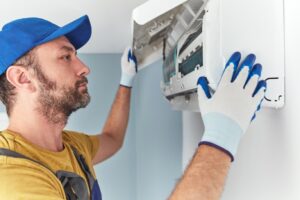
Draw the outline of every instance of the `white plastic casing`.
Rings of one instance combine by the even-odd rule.
[[[283,0],[229,0],[209,0],[206,7],[207,12],[204,18],[203,28],[204,32],[203,38],[204,48],[204,66],[206,66],[206,75],[212,84],[211,86],[215,89],[219,80],[226,61],[234,51],[240,51],[244,57],[249,53],[253,53],[257,56],[257,61],[263,65],[263,71],[262,76],[267,82],[268,87],[265,100],[263,106],[278,108],[284,106],[284,70],[285,66],[284,33],[284,8]]]

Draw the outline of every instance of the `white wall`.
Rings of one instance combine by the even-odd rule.
[[[164,200],[169,196],[181,174],[182,142],[182,122],[181,112],[171,110],[168,102],[162,95],[160,88],[160,81],[162,77],[162,62],[156,62],[149,67],[139,72],[137,79],[135,83],[136,88],[135,101],[135,117],[136,151],[136,200]]]
[[[236,159],[232,165],[223,196],[222,200],[296,200],[300,199],[300,129],[300,104],[300,88],[300,66],[299,62],[300,58],[300,2],[296,0],[285,0],[286,52],[286,103],[284,108],[279,110],[269,109],[263,109],[259,114],[256,120],[250,126],[247,133],[242,139]],[[191,113],[183,112],[183,167],[191,157],[203,131],[203,125],[199,113]]]

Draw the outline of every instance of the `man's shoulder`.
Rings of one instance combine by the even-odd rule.
[[[87,152],[86,148],[89,146],[89,136],[86,134],[74,131],[66,130],[64,130],[63,133],[63,141],[68,144],[74,147],[79,151],[82,153],[86,154]]]
[[[87,134],[79,132],[67,130],[64,130],[62,135],[63,139],[63,141],[71,145],[77,149],[80,150],[83,146],[84,148],[85,143],[89,136]]]
[[[49,194],[54,199],[63,199],[64,195],[63,189],[60,184],[59,180],[56,178],[55,174],[41,164],[35,162],[30,159],[19,157],[15,157],[6,153],[8,152],[1,152],[4,153],[0,157],[0,178],[1,182],[0,193],[0,197],[4,199],[49,199],[45,197]],[[0,133],[0,148],[2,148],[14,151],[14,139],[9,135]],[[43,192],[40,191],[45,191],[45,193]]]
[[[7,132],[8,131],[0,131],[0,148],[5,148],[10,149],[11,147],[14,143],[15,137]]]
[[[64,199],[64,195],[63,190],[58,180],[55,175],[45,169],[40,165],[29,160],[24,159],[20,158],[16,158],[5,156],[0,156],[0,178],[1,182],[0,193],[1,199],[48,199],[48,194],[51,199]]]
[[[83,155],[91,160],[94,156],[96,151],[97,151],[99,144],[99,142],[96,135],[90,135],[83,133],[74,131],[64,130],[63,133],[63,141],[68,144],[76,148],[80,153],[85,154]]]

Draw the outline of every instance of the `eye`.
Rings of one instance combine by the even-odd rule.
[[[65,55],[60,58],[64,60],[66,61],[70,61],[71,59],[71,55],[67,54],[69,55]]]

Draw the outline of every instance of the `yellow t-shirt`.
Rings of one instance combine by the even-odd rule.
[[[63,131],[63,139],[64,149],[59,152],[53,152],[42,148],[28,141],[19,135],[10,131],[6,130],[0,133],[0,148],[6,148],[15,151],[43,164],[53,171],[51,172],[39,164],[29,160],[4,156],[0,156],[0,199],[11,200],[28,200],[59,200],[66,199],[63,188],[60,182],[52,172],[55,172],[61,170],[72,172],[77,174],[84,178],[87,184],[85,176],[72,152],[71,145],[77,149],[79,153],[83,155],[94,177],[96,178],[92,163],[92,160],[98,150],[99,144],[98,138],[95,136],[90,136],[80,133],[68,131]]]

